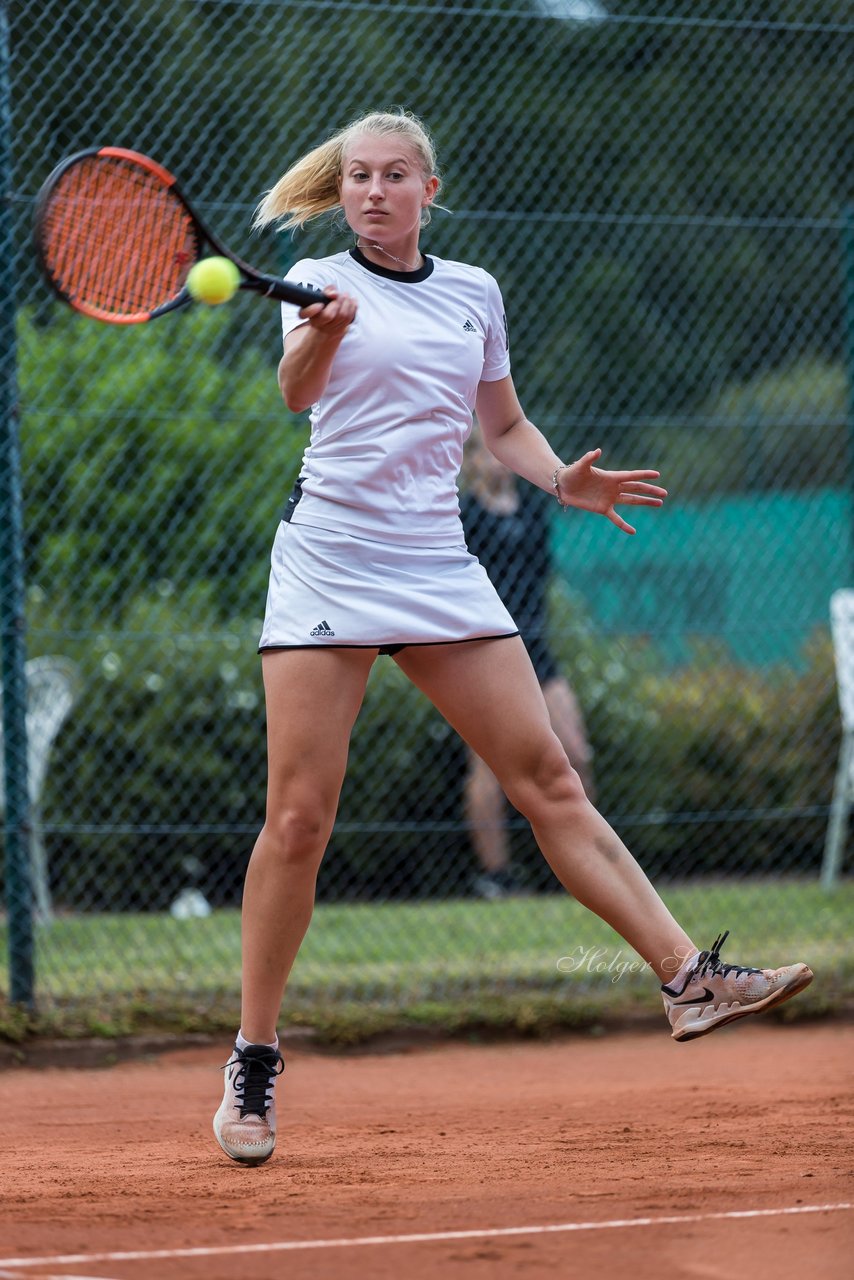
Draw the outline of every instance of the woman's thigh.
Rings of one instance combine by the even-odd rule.
[[[402,650],[394,659],[413,683],[421,689],[454,728],[505,786],[544,769],[558,774],[565,768],[565,755],[553,731],[539,684],[522,639],[514,638],[466,642],[461,644],[412,647]]]
[[[264,652],[262,662],[267,713],[268,776],[268,815],[282,806],[318,805],[334,812],[346,768],[351,732],[363,700],[368,675],[378,652],[374,649],[323,648],[287,649]]]

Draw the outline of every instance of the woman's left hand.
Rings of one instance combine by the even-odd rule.
[[[658,479],[660,473],[653,470],[611,471],[598,468],[594,464],[601,456],[601,448],[587,453],[577,461],[560,469],[558,475],[559,496],[562,503],[604,515],[621,530],[629,534],[637,532],[615,510],[616,504],[660,507],[668,493],[665,489],[648,481]]]

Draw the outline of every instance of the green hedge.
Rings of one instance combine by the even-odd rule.
[[[203,888],[219,903],[235,900],[264,804],[264,722],[253,627],[242,624],[203,645],[171,636],[147,642],[144,656],[126,640],[102,635],[87,660],[84,695],[59,742],[46,798],[51,864],[58,898],[70,905],[163,907],[184,881],[187,857],[201,860]],[[813,873],[819,864],[839,732],[827,641],[815,639],[804,674],[761,672],[730,666],[721,655],[701,654],[693,667],[663,675],[647,647],[606,642],[576,629],[558,636],[558,647],[587,711],[594,751],[599,804],[651,873],[673,878],[702,874]],[[321,878],[321,898],[441,896],[461,891],[473,863],[461,815],[464,750],[452,731],[388,658],[377,661],[354,737],[339,821]],[[523,876],[534,889],[555,884],[521,821],[514,837]],[[197,598],[182,607],[204,621],[204,600]],[[178,611],[170,616],[179,630],[186,615]]]

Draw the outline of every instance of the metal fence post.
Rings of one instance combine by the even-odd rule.
[[[11,198],[11,154],[8,10],[6,0],[0,0],[0,630],[2,637],[3,737],[4,742],[6,891],[9,931],[10,995],[12,1002],[32,1007],[34,996],[32,897],[29,861],[29,812],[26,709],[25,630],[21,480],[19,451],[16,361],[15,308]]]

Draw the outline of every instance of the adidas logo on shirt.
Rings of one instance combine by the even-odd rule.
[[[311,630],[310,636],[328,636],[330,637],[335,635],[334,631],[330,628],[328,623],[324,620]]]
[[[470,319],[466,319],[462,329],[466,332],[476,333],[477,329]]]

